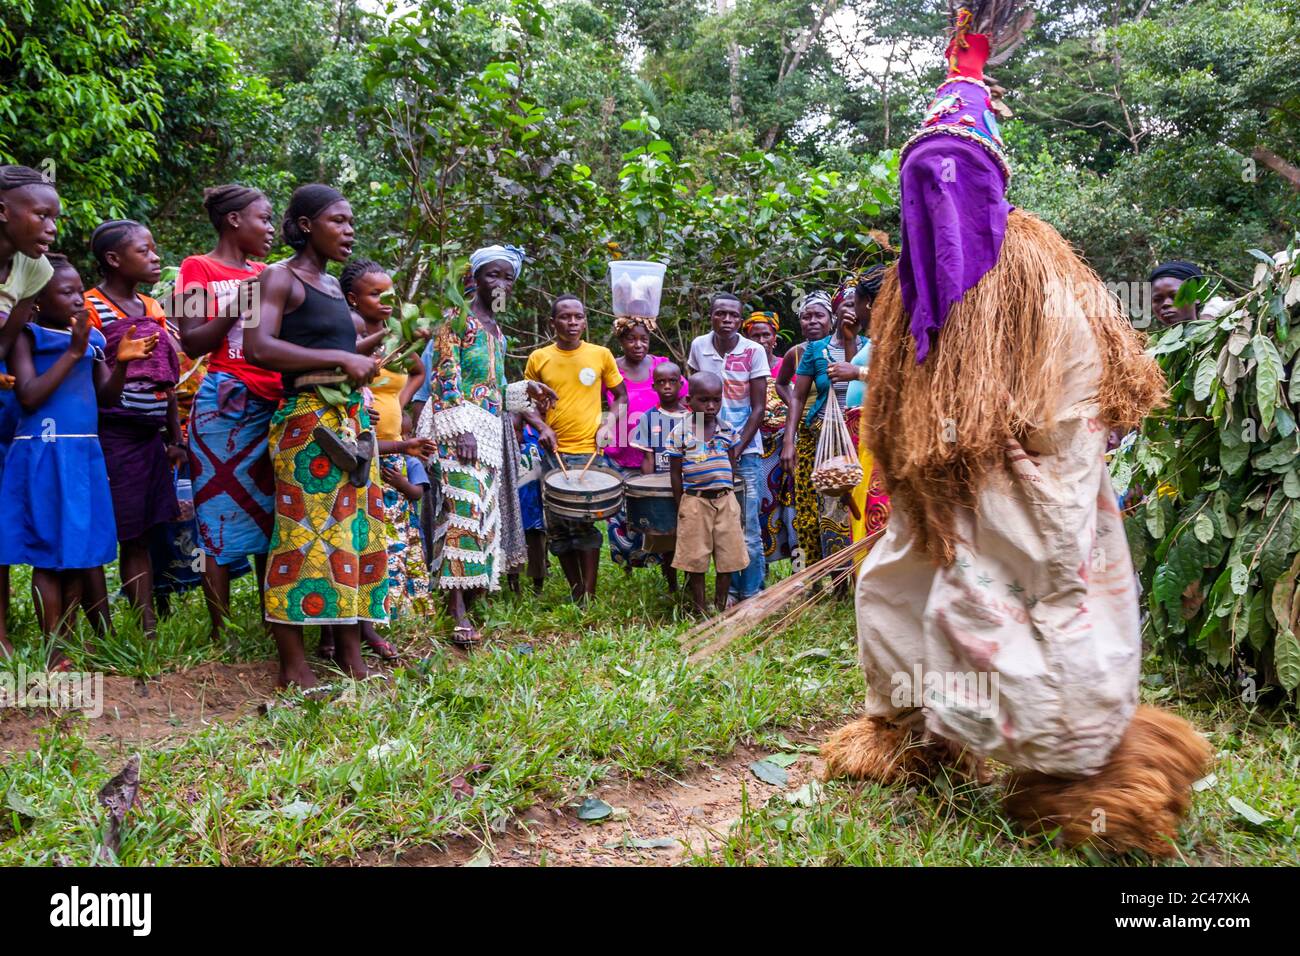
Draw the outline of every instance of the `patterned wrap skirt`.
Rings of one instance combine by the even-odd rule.
[[[418,516],[410,500],[398,490],[385,484],[382,491],[384,512],[385,533],[387,542],[388,610],[390,616],[395,617],[411,612],[422,614],[429,612],[429,577],[420,532]],[[383,455],[380,464],[403,476],[407,475],[406,457],[402,455]]]
[[[616,514],[607,520],[607,533],[610,549],[611,558],[615,564],[627,569],[663,565],[665,557],[672,556],[646,549],[646,535],[633,529],[628,522],[626,504]],[[602,462],[606,467],[619,473],[624,480],[641,475],[640,468],[629,468],[619,464],[606,454]]]
[[[274,519],[273,493],[276,481],[268,449],[269,430],[278,405],[255,396],[236,376],[220,371],[205,375],[195,398],[190,418],[189,443],[194,507],[202,549],[221,566],[241,562],[247,555],[266,553]]]
[[[271,421],[269,442],[275,477],[274,524],[270,540],[265,592],[267,621],[292,624],[351,624],[362,620],[387,623],[388,567],[383,496],[378,459],[372,460],[369,484],[359,490],[325,454],[312,436],[318,424],[340,433],[350,430],[357,435],[371,427],[358,396],[343,408],[325,403],[314,390],[286,397]]]
[[[763,444],[762,463],[762,483],[759,513],[765,558],[767,562],[790,559],[797,544],[795,533],[794,485],[780,460],[784,436],[783,430],[761,431]]]
[[[443,589],[499,589],[500,563],[500,547],[499,468],[484,463],[482,459],[473,464],[462,463],[456,458],[453,444],[440,442],[438,449],[439,508],[431,526],[429,565],[436,578],[436,587]]]

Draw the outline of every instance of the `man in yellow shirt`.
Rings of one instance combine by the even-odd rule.
[[[550,386],[558,398],[543,422],[534,413],[529,420],[539,431],[539,443],[554,456],[562,456],[566,467],[582,469],[598,449],[612,442],[618,428],[626,429],[627,388],[610,349],[582,341],[588,326],[584,304],[575,295],[560,295],[552,305],[552,330],[556,342],[530,353],[524,378]],[[549,549],[559,559],[576,602],[594,597],[602,538],[594,523],[546,518]],[[602,421],[601,400],[603,388],[614,396],[615,406]]]

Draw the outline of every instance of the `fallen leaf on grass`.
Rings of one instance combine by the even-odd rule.
[[[314,815],[319,812],[320,808],[317,804],[298,799],[277,809],[280,814],[300,822],[310,816]]]
[[[470,799],[474,796],[475,790],[467,781],[464,775],[458,775],[450,781],[449,786],[456,798],[462,800]]]
[[[783,733],[776,738],[777,744],[782,750],[803,753],[820,753],[820,748],[814,745],[797,743],[791,742]]]
[[[1196,792],[1201,792],[1214,786],[1217,781],[1217,776],[1212,773],[1196,781],[1192,785],[1192,789]]]
[[[1227,801],[1234,811],[1248,822],[1257,826],[1263,826],[1272,822],[1272,818],[1235,797],[1230,796]]]
[[[462,866],[467,867],[490,867],[492,864],[492,855],[488,846],[484,845],[475,855],[465,862]]]
[[[31,819],[37,819],[39,814],[34,804],[21,795],[16,790],[10,789],[6,796],[5,802],[6,806],[21,816]]]
[[[398,739],[399,740],[386,740],[367,750],[367,759],[373,763],[381,763],[392,757],[410,752],[412,749],[406,741]]]
[[[829,649],[817,647],[807,649],[796,654],[792,657],[792,663],[811,658],[826,659],[832,655]]]
[[[580,806],[577,815],[580,820],[591,821],[598,821],[609,817],[613,812],[613,808],[603,801],[595,798],[586,798]]]
[[[765,759],[750,764],[749,769],[760,780],[771,785],[784,788],[788,781],[788,774],[785,769]]]
[[[817,780],[811,780],[802,787],[792,793],[784,795],[785,800],[794,806],[811,807],[822,799],[823,788]]]
[[[799,759],[799,755],[792,753],[778,753],[764,757],[763,762],[769,763],[781,768],[787,768]]]
[[[625,835],[622,840],[604,844],[607,849],[631,848],[642,849],[675,849],[682,843],[678,839],[670,838],[658,838],[648,839],[632,838]]]

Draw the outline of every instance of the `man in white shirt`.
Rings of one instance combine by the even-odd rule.
[[[732,594],[738,601],[753,597],[762,589],[766,570],[759,513],[762,480],[761,469],[762,442],[759,430],[766,404],[767,379],[770,374],[765,349],[739,334],[742,307],[739,299],[730,293],[717,293],[709,300],[712,331],[693,339],[688,360],[689,370],[713,372],[723,380],[723,398],[719,415],[741,433],[732,450],[733,464],[744,485],[744,533],[750,564],[732,578]]]

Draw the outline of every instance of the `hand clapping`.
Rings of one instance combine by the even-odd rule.
[[[158,340],[158,333],[152,333],[137,339],[132,337],[132,330],[128,329],[119,341],[117,352],[117,361],[123,363],[148,357],[155,350]]]

